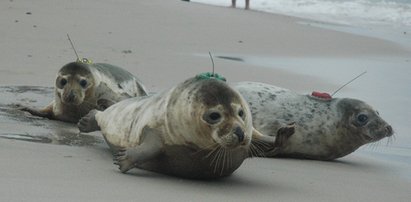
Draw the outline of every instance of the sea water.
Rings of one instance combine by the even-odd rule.
[[[361,35],[369,36],[397,42],[411,50],[411,0],[250,0],[250,7],[254,10],[298,17],[311,20],[310,25]],[[221,6],[231,6],[231,0],[191,0],[195,2]],[[243,8],[246,0],[237,0],[237,4],[238,8]]]
[[[371,24],[380,25],[389,25],[397,27],[411,26],[411,0],[250,0],[251,8],[255,10],[288,15],[335,23],[350,25],[356,24],[365,25]],[[197,2],[223,6],[230,6],[231,2],[230,0],[192,0],[193,2]],[[237,7],[244,7],[244,0],[237,0]]]

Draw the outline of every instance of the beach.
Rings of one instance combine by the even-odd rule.
[[[409,201],[411,197],[410,151],[411,139],[407,122],[411,113],[406,105],[411,97],[409,86],[411,54],[410,47],[392,41],[315,26],[315,22],[301,18],[179,1],[144,0],[136,1],[86,1],[40,0],[35,2],[14,0],[0,2],[0,47],[1,51],[0,80],[0,147],[1,170],[0,201],[221,201]],[[75,125],[33,117],[13,109],[12,104],[22,104],[38,107],[44,106],[53,99],[53,88],[57,71],[65,64],[77,59],[67,39],[67,33],[71,38],[80,56],[89,58],[96,62],[107,62],[124,68],[138,76],[151,93],[161,91],[199,73],[211,71],[212,67],[208,52],[213,53],[216,72],[226,77],[228,82],[257,81],[276,85],[302,93],[309,93],[314,90],[331,92],[366,69],[367,74],[340,92],[337,97],[354,97],[365,100],[377,108],[381,114],[396,130],[396,137],[390,147],[385,146],[386,139],[374,150],[366,146],[343,158],[330,162],[290,159],[267,159],[257,158],[247,159],[232,176],[216,181],[200,181],[177,178],[135,169],[126,174],[120,173],[112,161],[111,155],[99,132],[85,135],[79,133]],[[324,67],[334,67],[325,72]]]

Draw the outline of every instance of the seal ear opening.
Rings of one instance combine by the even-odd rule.
[[[100,130],[100,128],[95,118],[95,116],[98,111],[96,110],[91,110],[87,115],[81,118],[77,124],[78,128],[79,128],[80,132],[84,132],[87,133],[96,131]]]

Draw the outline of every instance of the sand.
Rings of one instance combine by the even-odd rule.
[[[75,56],[66,38],[66,33],[70,34],[81,57],[87,57],[96,62],[107,62],[123,67],[138,76],[152,92],[164,89],[198,73],[211,70],[211,64],[207,55],[209,50],[216,56],[246,55],[268,57],[291,57],[354,58],[362,56],[371,57],[396,57],[410,55],[409,51],[401,45],[378,39],[338,32],[301,24],[302,19],[251,11],[216,7],[174,0],[170,1],[153,0],[91,1],[40,0],[34,1],[0,1],[0,47],[1,51],[0,80],[0,113],[0,135],[10,139],[0,138],[1,179],[0,190],[0,201],[215,201],[409,201],[411,197],[410,187],[411,182],[385,161],[356,152],[334,162],[326,162],[286,159],[249,159],[230,177],[215,181],[196,181],[166,176],[135,169],[130,174],[121,174],[113,164],[107,148],[98,133],[80,137],[74,125],[34,118],[12,110],[8,104],[22,103],[34,106],[42,106],[52,99],[51,91],[44,88],[36,94],[29,91],[5,88],[13,85],[52,87],[57,70],[64,64],[74,60]],[[232,82],[248,80],[265,82],[301,91],[318,86],[333,90],[339,84],[283,69],[266,68],[235,61],[215,58],[216,70]],[[20,141],[24,137],[31,141]]]

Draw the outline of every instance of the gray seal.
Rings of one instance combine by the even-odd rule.
[[[231,174],[249,157],[252,140],[262,144],[270,145],[271,150],[275,151],[275,142],[271,139],[264,139],[262,135],[253,128],[251,115],[248,105],[238,92],[234,90],[224,82],[214,78],[206,79],[197,76],[163,92],[143,98],[133,98],[122,101],[102,111],[93,110],[86,116],[79,121],[78,125],[81,132],[91,132],[100,129],[115,157],[115,162],[123,173],[135,167],[147,170],[186,178],[201,179],[210,179],[224,177]],[[284,136],[289,136],[293,131],[293,127],[283,129]],[[253,148],[258,151],[259,146]]]
[[[119,67],[113,65],[102,63],[96,63],[72,62],[65,65],[59,70],[55,83],[55,93],[54,100],[49,105],[42,109],[35,109],[28,107],[20,107],[21,110],[29,112],[33,115],[61,121],[76,123],[92,109],[98,109],[103,110],[115,103],[127,98],[147,95],[147,92],[143,84],[137,78],[127,71]]]
[[[283,143],[281,148],[273,155],[266,155],[273,157],[289,157],[322,160],[331,160],[345,156],[353,152],[361,146],[365,144],[378,141],[383,138],[393,136],[393,128],[381,118],[376,110],[366,103],[360,100],[347,98],[341,98],[323,99],[307,95],[298,94],[286,89],[267,84],[254,82],[241,82],[234,85],[234,88],[239,91],[244,98],[249,103],[253,118],[253,124],[255,128],[265,135],[276,137],[277,130],[285,124],[290,123],[295,123],[295,133]]]

